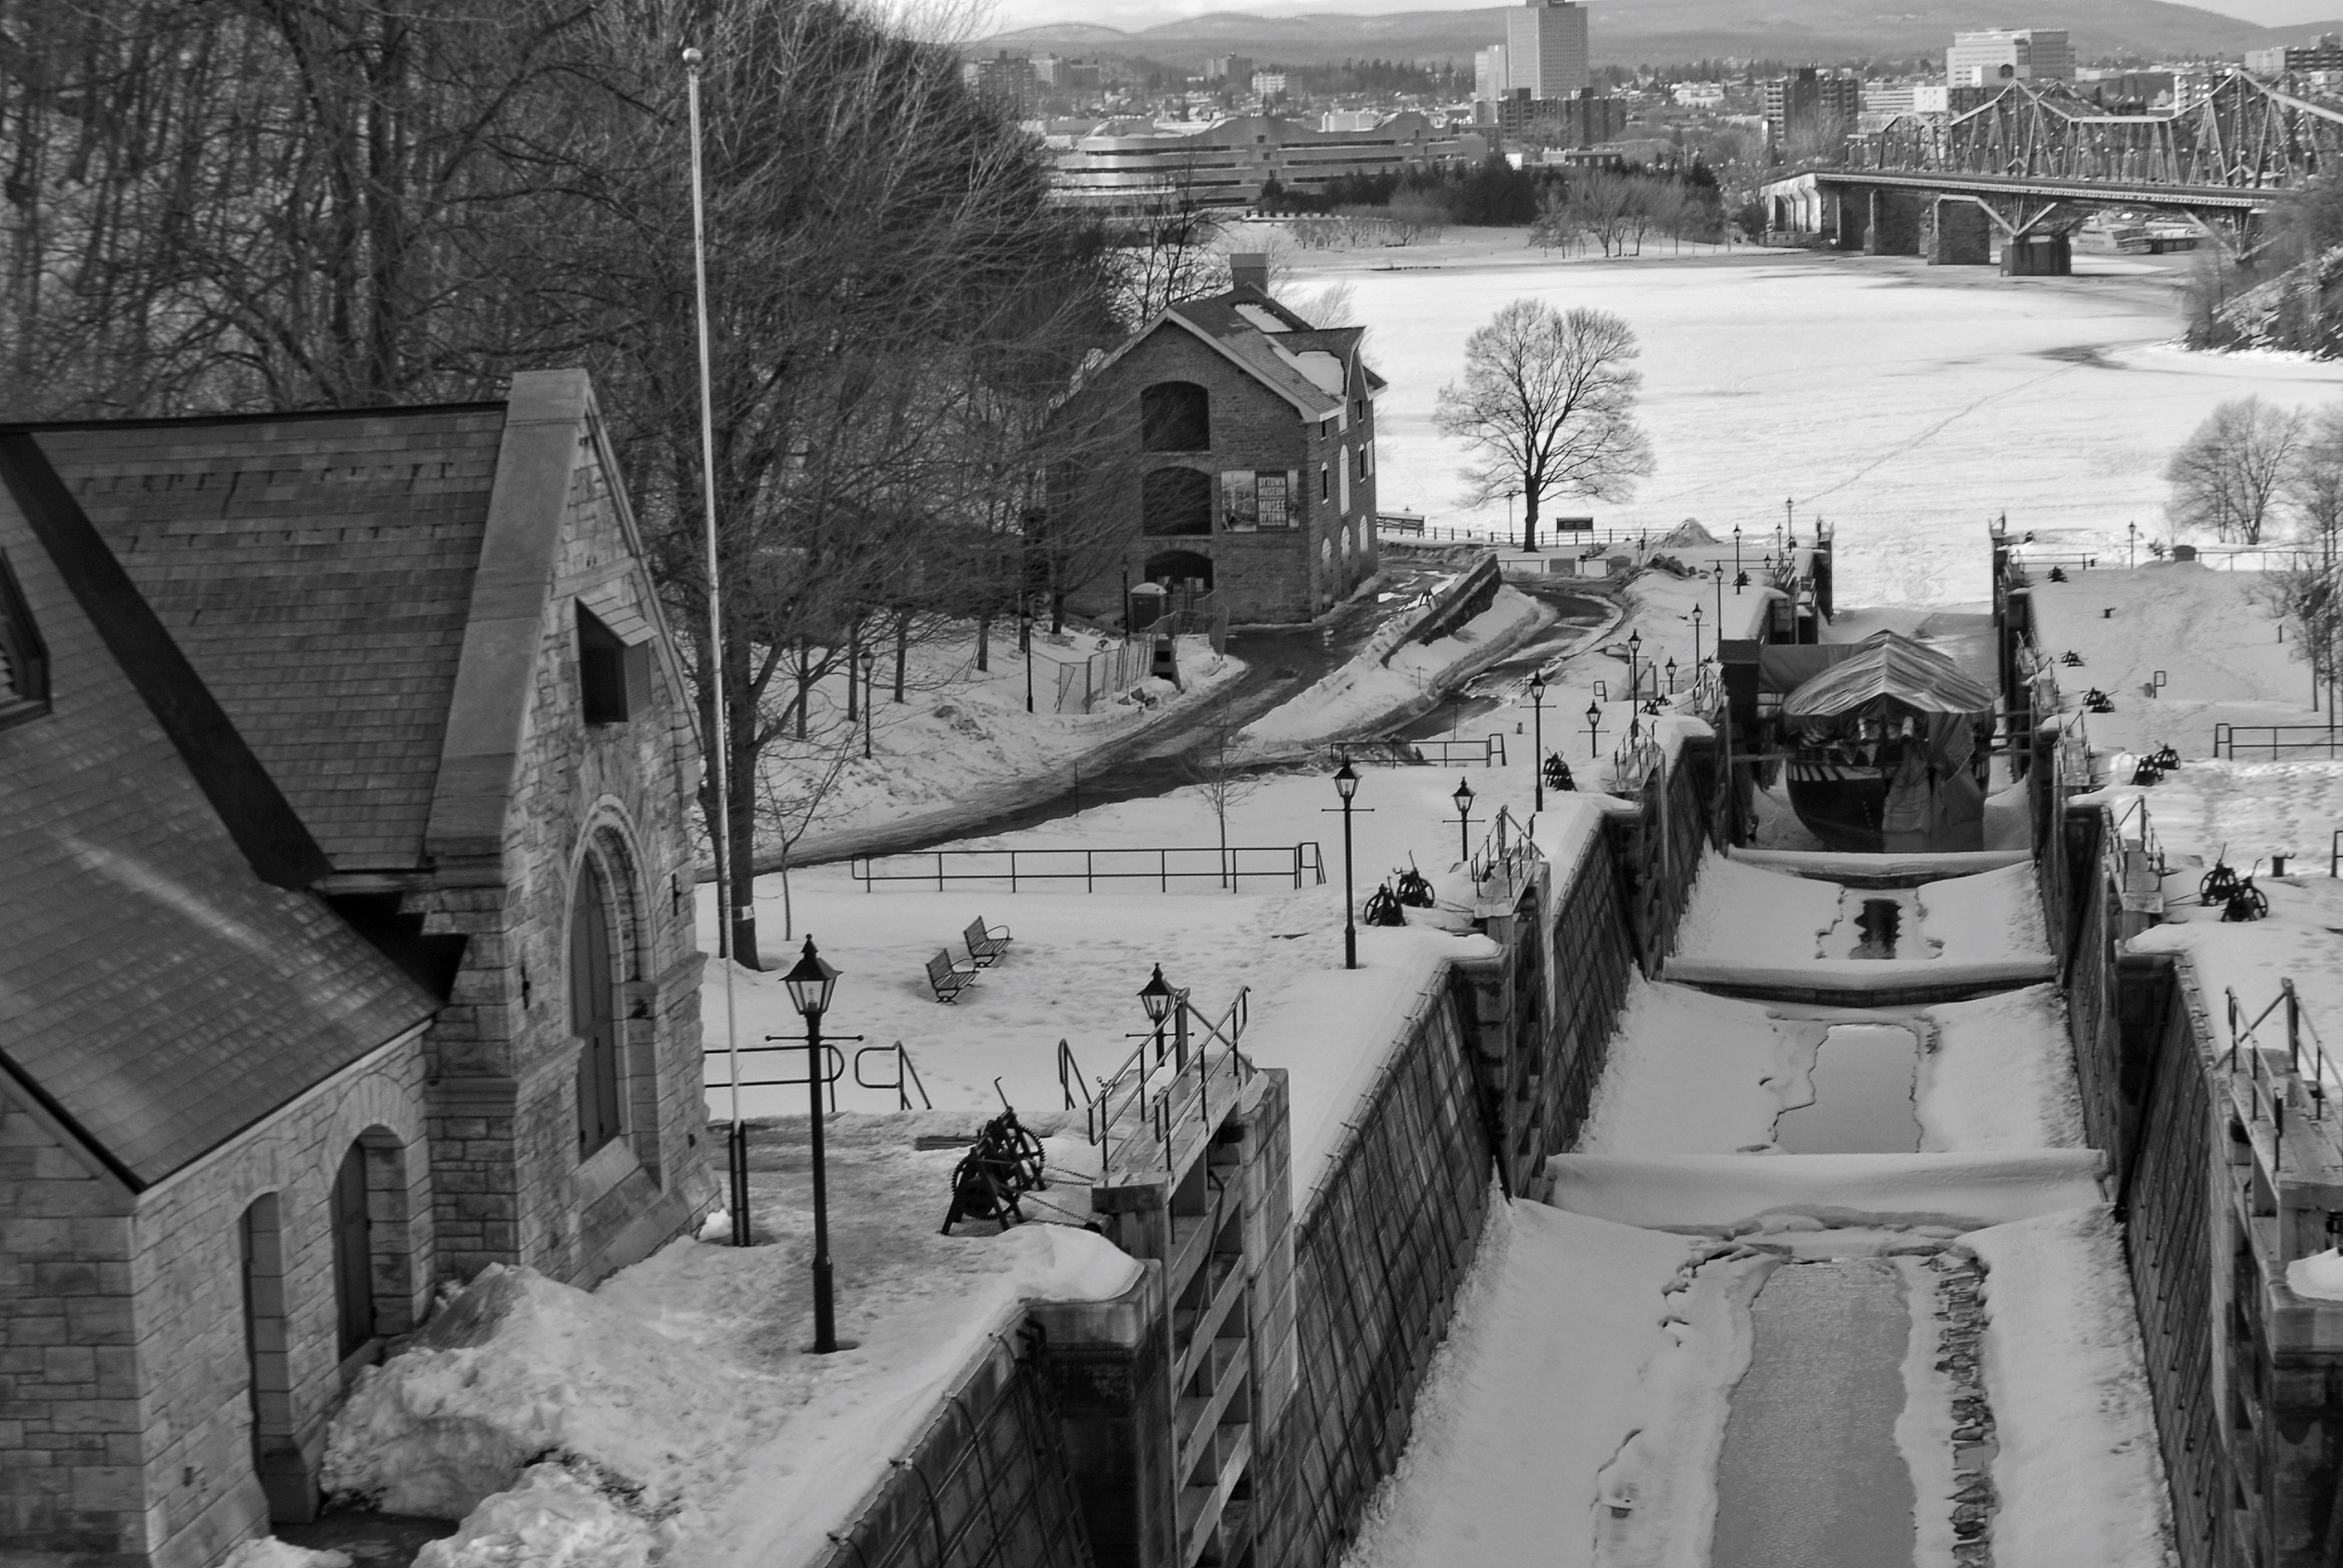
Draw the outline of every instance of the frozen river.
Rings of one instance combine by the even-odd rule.
[[[2327,400],[2343,387],[2343,368],[2266,357],[2196,356],[2175,349],[2174,286],[2183,262],[2079,256],[2076,278],[2008,280],[1986,268],[1931,268],[1909,259],[1782,252],[1626,261],[1548,261],[1483,240],[1470,245],[1302,258],[1302,283],[1351,282],[1371,361],[1391,384],[1379,405],[1380,506],[1427,513],[1434,524],[1502,524],[1503,502],[1471,514],[1461,505],[1463,450],[1431,427],[1439,385],[1459,376],[1465,337],[1509,299],[1527,296],[1615,311],[1635,327],[1644,346],[1644,417],[1659,467],[1630,505],[1547,508],[1593,511],[1604,524],[1660,528],[1694,516],[1719,536],[1736,524],[1769,546],[1790,497],[1802,530],[1818,510],[1839,527],[1838,600],[1850,606],[1974,602],[1987,597],[1981,524],[2006,510],[2013,527],[2087,548],[2120,547],[2127,521],[2164,535],[2162,469],[2169,453],[2219,400],[2256,393],[2293,406]]]

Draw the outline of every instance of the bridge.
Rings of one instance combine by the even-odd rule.
[[[2013,81],[1986,103],[1957,116],[1907,114],[1847,141],[1842,164],[1806,169],[1761,187],[1773,236],[1824,237],[1844,250],[1920,255],[1937,264],[1988,264],[1997,236],[2006,272],[2065,274],[2071,266],[2071,234],[2094,209],[2141,210],[2176,216],[2237,256],[2249,256],[2261,241],[2268,214],[2310,178],[2343,166],[2343,106],[2319,103],[2240,71],[2232,71],[2198,105],[2171,116],[2110,115],[2069,95],[2060,84]]]

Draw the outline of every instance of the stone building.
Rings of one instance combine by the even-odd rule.
[[[1362,358],[1362,327],[1318,328],[1269,297],[1261,257],[1232,257],[1233,289],[1172,306],[1089,376],[1064,411],[1092,435],[1096,457],[1052,486],[1051,526],[1094,544],[1087,569],[1065,598],[1074,610],[1109,620],[1124,613],[1116,595],[1146,581],[1169,588],[1174,603],[1209,594],[1237,622],[1303,622],[1330,608],[1376,570],[1374,399],[1385,384]]]
[[[314,1512],[326,1419],[356,1372],[420,1321],[438,1283],[507,1261],[586,1286],[689,1227],[715,1196],[705,1158],[689,810],[699,757],[688,697],[586,377],[576,371],[521,375],[497,404],[0,429],[0,1558],[9,1563],[206,1565],[277,1520]]]

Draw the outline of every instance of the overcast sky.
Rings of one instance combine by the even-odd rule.
[[[991,25],[978,27],[978,35],[1051,23],[1083,22],[1133,31],[1183,17],[1230,10],[1270,16],[1321,13],[1362,15],[1443,8],[1426,0],[992,0],[988,7]],[[2338,0],[2201,0],[2204,8],[2268,25],[2287,25],[2333,17],[2343,11]]]

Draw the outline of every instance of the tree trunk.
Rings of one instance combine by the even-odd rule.
[[[850,728],[860,720],[859,689],[861,642],[860,624],[858,620],[850,630],[846,668],[847,700],[845,713],[846,722]]]
[[[753,899],[754,793],[748,772],[756,766],[752,749],[737,745],[729,782],[732,798],[728,813],[730,852],[727,856],[732,909],[729,912],[730,948],[734,961],[751,970],[761,970]]]
[[[906,612],[898,616],[895,630],[895,638],[892,700],[900,705],[906,700],[906,672],[910,614]]]
[[[978,616],[975,668],[980,672],[989,672],[989,636],[991,616],[988,613]]]
[[[1538,510],[1539,487],[1527,483],[1526,476],[1523,492],[1523,541],[1522,548],[1526,552],[1535,553],[1537,548],[1535,542]]]

